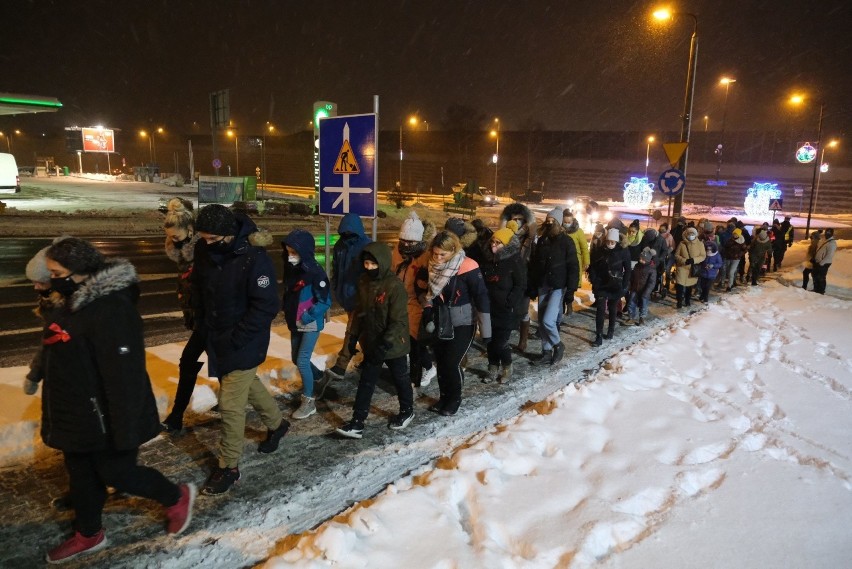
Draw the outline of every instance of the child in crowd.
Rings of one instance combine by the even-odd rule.
[[[646,247],[639,253],[639,259],[632,271],[629,285],[628,318],[624,321],[625,325],[635,324],[643,325],[648,312],[651,292],[655,286],[657,273],[654,261],[656,254],[655,250]]]

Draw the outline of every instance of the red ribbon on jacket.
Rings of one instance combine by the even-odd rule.
[[[48,326],[49,331],[55,332],[53,336],[47,337],[43,340],[43,345],[51,345],[61,341],[63,342],[67,342],[71,340],[71,337],[69,333],[63,329],[56,323],[53,323]]]

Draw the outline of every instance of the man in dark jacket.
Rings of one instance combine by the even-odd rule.
[[[342,217],[338,228],[339,240],[335,243],[332,254],[331,275],[331,281],[334,298],[347,314],[348,319],[342,347],[338,354],[335,364],[327,372],[335,379],[343,379],[348,365],[354,354],[349,352],[352,315],[354,309],[358,280],[363,270],[363,266],[360,260],[360,255],[366,245],[373,241],[365,235],[362,219],[356,214],[351,212]]]
[[[535,216],[529,208],[522,203],[515,202],[506,206],[501,213],[499,229],[508,228],[514,231],[519,241],[520,247],[519,254],[522,265],[526,269],[530,259],[537,232]],[[529,312],[530,298],[525,295],[524,304],[521,310],[521,321],[519,329],[519,341],[517,347],[519,352],[526,353],[530,327],[530,317]]]
[[[352,317],[352,342],[359,341],[365,357],[356,395],[352,420],[337,429],[337,433],[350,438],[361,438],[373,395],[383,364],[387,364],[395,384],[399,403],[399,413],[390,419],[387,427],[397,430],[405,428],[413,418],[413,390],[410,381],[407,358],[410,348],[408,317],[408,294],[404,285],[391,270],[391,251],[384,243],[371,243],[366,246],[361,255],[361,262],[365,273],[360,277],[355,308]]]
[[[212,370],[220,379],[219,406],[222,424],[218,464],[201,491],[206,494],[225,493],[241,477],[238,465],[244,446],[246,407],[247,403],[256,409],[268,431],[266,439],[258,445],[258,452],[273,453],[289,427],[276,403],[256,374],[258,366],[265,360],[270,338],[271,324],[278,311],[277,282],[273,265],[264,247],[272,241],[268,233],[260,233],[249,218],[218,204],[211,204],[200,210],[195,226],[201,240],[196,251],[193,281],[193,300],[201,304],[200,314],[208,331],[208,353]]]
[[[542,354],[531,362],[535,365],[548,365],[556,363],[562,359],[565,347],[559,335],[559,324],[562,313],[563,296],[565,287],[579,281],[579,264],[576,250],[573,240],[564,233],[561,225],[562,217],[562,208],[556,208],[547,214],[545,221],[539,231],[539,237],[533,249],[528,272],[528,295],[531,299],[538,296],[539,331],[542,341]]]
[[[65,238],[51,245],[45,254],[52,290],[64,297],[64,303],[44,329],[42,412],[41,436],[46,445],[62,451],[69,477],[71,502],[75,508],[74,536],[46,554],[49,563],[61,563],[103,548],[107,544],[101,518],[108,485],[122,492],[156,500],[167,508],[169,534],[181,533],[190,521],[196,488],[191,484],[178,486],[167,479],[157,470],[137,464],[138,448],[159,433],[158,411],[146,369],[142,320],[136,307],[139,294],[138,277],[132,265],[124,259],[107,260],[88,242],[74,238]]]

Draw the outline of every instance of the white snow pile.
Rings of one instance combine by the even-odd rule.
[[[391,485],[375,499],[360,503],[314,530],[282,542],[264,568],[315,567],[544,568],[559,567],[848,567],[852,554],[852,344],[850,302],[771,282],[733,296],[614,358],[588,384],[567,387],[513,419],[479,435],[450,456]],[[834,288],[852,286],[852,251],[839,251],[828,277]],[[800,276],[799,266],[786,275],[792,280]]]

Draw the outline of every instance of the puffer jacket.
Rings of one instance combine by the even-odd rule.
[[[270,339],[270,326],[278,311],[277,282],[274,266],[264,247],[272,243],[272,236],[266,231],[259,231],[253,221],[243,214],[237,213],[236,218],[238,229],[231,243],[222,249],[209,246],[201,239],[196,247],[192,280],[192,299],[195,317],[202,320],[202,325],[207,327],[207,351],[212,374],[220,378],[235,370],[247,370],[258,366],[265,360]]]
[[[588,274],[595,296],[605,298],[621,298],[629,288],[631,276],[631,261],[628,251],[620,244],[616,244],[615,248],[609,249],[605,246],[596,248],[592,252]]]
[[[736,238],[732,237],[726,241],[726,242],[722,249],[722,258],[728,260],[740,260],[744,257],[748,247],[745,243],[744,238],[740,238],[743,242],[738,242]]]
[[[423,242],[422,253],[413,257],[403,257],[395,246],[392,252],[391,270],[404,284],[408,297],[407,305],[408,309],[409,332],[411,337],[417,338],[422,312],[422,308],[415,285],[416,277],[421,268],[428,268],[428,260],[431,253]]]
[[[325,272],[315,259],[315,242],[313,236],[307,231],[299,229],[292,232],[282,240],[282,244],[296,250],[301,260],[296,266],[288,264],[286,249],[284,253],[284,289],[282,307],[289,331],[295,332],[321,331],[324,327],[324,316],[331,305],[329,281]]]
[[[718,276],[719,270],[724,266],[724,261],[718,251],[708,251],[705,246],[706,256],[705,260],[703,263],[700,277],[705,278],[714,279]]]
[[[361,252],[368,243],[373,241],[365,235],[362,219],[356,214],[351,212],[342,217],[338,227],[340,238],[333,246],[331,270],[331,282],[334,298],[346,312],[350,312],[354,309],[358,280],[362,272],[362,265],[359,260]]]
[[[814,264],[822,266],[833,263],[833,258],[837,249],[837,241],[833,236],[829,238],[822,238],[819,243],[817,250],[814,256]]]
[[[504,207],[501,213],[499,226],[501,229],[506,227],[507,223],[515,216],[523,216],[526,221],[525,225],[521,228],[517,234],[520,244],[520,253],[521,259],[525,264],[529,262],[537,233],[537,228],[535,215],[524,203],[514,202]]]
[[[391,252],[387,245],[382,243],[369,243],[362,252],[361,259],[362,266],[364,256],[369,253],[379,265],[377,278],[373,279],[366,273],[362,274],[359,281],[351,330],[352,337],[357,338],[364,353],[367,357],[379,350],[383,355],[383,359],[393,359],[407,355],[410,350],[410,339],[407,304],[408,296],[404,285],[391,270]]]
[[[768,234],[766,231],[757,233],[753,238],[749,250],[749,263],[755,266],[762,265],[765,263],[767,253],[771,252],[771,242]]]
[[[544,224],[539,230],[539,239],[534,245],[528,269],[528,286],[530,297],[537,295],[539,289],[547,287],[554,289],[563,289],[571,283],[579,282],[579,264],[577,252],[573,240],[564,233],[560,224],[553,223],[548,231],[548,225]]]
[[[525,306],[525,293],[527,285],[527,272],[520,255],[520,243],[517,236],[513,236],[507,245],[500,249],[496,256],[489,247],[483,251],[483,261],[480,267],[482,271],[486,287],[488,291],[492,327],[504,329],[516,329],[519,325]]]
[[[491,338],[490,305],[488,291],[485,285],[482,273],[478,264],[470,258],[464,257],[455,276],[451,277],[438,296],[434,298],[428,298],[429,288],[429,271],[428,266],[419,270],[415,285],[423,307],[430,306],[444,305],[449,307],[450,316],[454,327],[473,325],[476,318],[482,338]],[[463,250],[457,254],[464,255]]]
[[[650,263],[642,263],[640,260],[632,269],[630,281],[629,291],[638,293],[642,298],[649,298],[652,291],[656,283],[656,267]]]
[[[195,247],[200,238],[197,233],[191,236],[189,241],[178,246],[171,239],[167,237],[165,241],[165,255],[177,264],[178,271],[176,291],[180,307],[183,313],[185,327],[191,330],[194,326],[194,316],[192,310],[192,285],[191,280],[194,262]]]
[[[698,281],[698,277],[690,276],[691,266],[687,264],[687,260],[691,258],[694,265],[699,265],[706,259],[706,251],[704,243],[697,238],[691,241],[684,237],[676,249],[675,255],[676,271],[676,283],[683,286],[694,286]]]
[[[125,259],[108,260],[104,268],[86,279],[44,330],[42,359],[44,375],[41,436],[46,446],[68,452],[88,452],[135,449],[160,433],[158,411],[147,372],[142,320],[136,307],[139,295],[138,280],[135,268]]]
[[[582,284],[582,274],[588,268],[590,261],[590,255],[589,246],[584,231],[580,229],[578,220],[574,218],[569,226],[563,226],[563,230],[573,241],[577,252],[578,264],[578,272],[577,289],[581,288]]]

